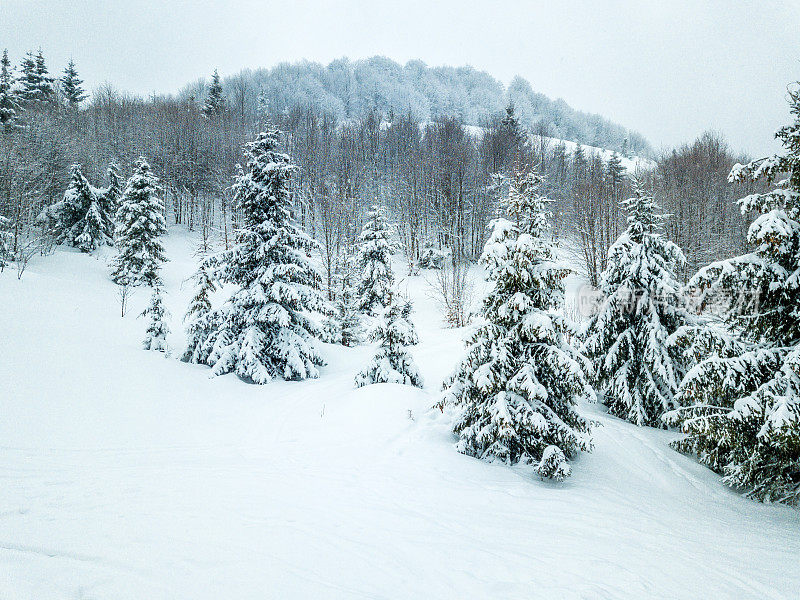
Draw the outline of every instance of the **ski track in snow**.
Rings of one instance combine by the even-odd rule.
[[[232,375],[211,379],[207,368],[178,362],[183,342],[181,318],[193,289],[182,282],[193,272],[193,235],[175,227],[165,241],[170,262],[165,265],[166,304],[170,311],[172,358],[139,350],[146,323],[136,317],[148,300],[146,290],[135,293],[128,315],[122,320],[105,264],[110,252],[92,258],[64,248],[31,264],[20,282],[12,269],[0,274],[0,376],[0,599],[311,598],[602,598],[682,598],[791,599],[800,587],[800,511],[781,506],[758,504],[723,486],[718,476],[667,447],[675,433],[638,428],[605,414],[600,405],[581,408],[603,426],[594,429],[595,451],[574,461],[573,476],[561,484],[539,481],[528,469],[481,462],[455,453],[447,416],[431,409],[442,381],[462,354],[462,331],[443,329],[423,277],[403,279],[401,285],[414,299],[421,344],[412,350],[426,383],[425,391],[390,384],[353,389],[353,376],[369,359],[373,349],[325,347],[329,362],[318,381],[247,385]]]

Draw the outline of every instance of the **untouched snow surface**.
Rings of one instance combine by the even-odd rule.
[[[718,476],[666,447],[674,433],[637,428],[608,416],[597,405],[582,408],[603,425],[595,430],[595,451],[574,463],[573,476],[561,485],[540,481],[525,469],[489,464],[455,453],[446,415],[430,410],[442,380],[460,356],[462,331],[443,329],[422,277],[402,281],[417,304],[415,318],[422,343],[412,350],[427,384],[425,390],[385,384],[353,389],[353,376],[370,359],[372,348],[325,347],[329,362],[318,381],[250,386],[231,375],[210,380],[208,368],[178,362],[183,342],[181,319],[192,290],[186,279],[194,269],[192,236],[176,228],[165,241],[171,261],[165,266],[166,304],[171,312],[173,358],[140,349],[146,323],[135,317],[149,300],[146,291],[137,291],[128,315],[122,320],[104,258],[62,249],[31,264],[20,282],[12,268],[0,276],[0,465],[0,598],[17,599],[510,598],[683,598],[790,599],[800,590],[800,511],[748,501],[722,485]]]

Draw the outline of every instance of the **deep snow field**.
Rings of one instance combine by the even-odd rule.
[[[111,252],[91,257],[66,248],[32,262],[19,282],[12,267],[0,277],[0,599],[137,599],[454,598],[531,599],[674,598],[787,599],[800,597],[800,511],[781,506],[757,504],[724,487],[717,475],[667,447],[675,433],[638,428],[605,415],[601,405],[582,408],[603,425],[594,431],[595,450],[573,463],[573,476],[561,484],[540,481],[525,469],[478,461],[455,452],[447,415],[432,409],[441,383],[461,355],[463,331],[445,329],[422,276],[401,282],[414,301],[421,344],[412,350],[426,381],[426,390],[385,384],[353,389],[353,376],[370,359],[372,348],[325,347],[329,363],[317,381],[247,385],[232,375],[210,379],[207,367],[180,363],[184,335],[181,320],[191,294],[194,236],[175,227],[165,241],[170,262],[164,268],[173,355],[142,351],[145,320],[135,318],[149,300],[146,290],[138,290],[124,320],[105,263]]]

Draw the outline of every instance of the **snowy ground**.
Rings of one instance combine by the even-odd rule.
[[[252,386],[232,376],[209,379],[207,369],[139,350],[145,324],[134,316],[148,300],[141,291],[123,320],[103,260],[63,249],[30,265],[21,282],[10,269],[0,276],[0,599],[24,599],[503,598],[687,598],[796,599],[800,588],[800,511],[750,502],[724,487],[716,475],[666,447],[672,433],[637,428],[604,415],[600,406],[583,408],[604,425],[595,431],[596,450],[574,464],[573,476],[561,485],[539,481],[524,470],[484,463],[455,453],[446,417],[431,409],[441,381],[461,354],[460,331],[444,330],[421,277],[404,281],[418,308],[415,316],[422,343],[413,350],[428,385],[424,391],[388,384],[353,390],[352,377],[370,356],[370,348],[327,348],[330,363],[319,381]],[[182,347],[181,317],[192,289],[182,282],[193,270],[190,235],[174,229],[166,244],[171,261],[165,269],[174,348]]]

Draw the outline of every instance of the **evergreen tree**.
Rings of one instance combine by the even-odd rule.
[[[501,130],[508,143],[509,147],[516,151],[525,144],[526,138],[526,133],[515,113],[515,104],[510,100],[505,110],[506,113],[501,120],[500,124]]]
[[[12,66],[8,56],[7,50],[4,50],[0,63],[0,125],[7,127],[10,126],[16,117],[19,107],[15,100],[14,94],[12,90],[13,78]]]
[[[44,102],[51,102],[55,100],[54,79],[49,74],[41,48],[35,58],[37,79],[38,99]]]
[[[370,340],[380,344],[368,368],[356,374],[355,381],[356,388],[376,383],[396,383],[418,387],[422,387],[423,381],[411,355],[405,347],[419,343],[414,325],[409,318],[413,307],[409,301],[400,301],[396,294],[390,293],[389,304],[382,312],[369,334]]]
[[[600,278],[600,288],[605,298],[599,312],[590,319],[586,327],[585,353],[594,361],[597,389],[603,396],[610,413],[638,425],[663,426],[662,414],[676,407],[675,394],[684,371],[683,363],[669,345],[668,338],[681,327],[691,323],[691,317],[682,302],[681,287],[675,276],[676,269],[683,265],[685,259],[679,247],[661,235],[664,219],[652,197],[637,186],[633,197],[621,203],[628,213],[626,230],[609,249],[607,265]]]
[[[70,184],[65,192],[62,200],[47,207],[40,213],[38,220],[53,237],[56,243],[67,243],[89,254],[103,244],[113,245],[113,223],[110,216],[104,209],[97,190],[91,186],[82,173],[81,166],[76,164],[72,168]]]
[[[22,60],[19,69],[19,75],[17,80],[20,85],[18,95],[21,102],[26,105],[32,104],[38,100],[39,79],[36,72],[36,61],[32,52],[28,52]]]
[[[157,197],[158,189],[158,180],[153,174],[145,158],[141,157],[136,161],[134,170],[120,199],[120,205],[115,217],[116,223],[115,236],[119,255],[113,260],[111,278],[119,285],[135,286],[142,284],[152,287],[161,285],[160,266],[166,259],[163,246],[158,238],[166,232],[163,202]]]
[[[242,215],[242,223],[233,248],[207,260],[215,279],[236,286],[237,291],[219,308],[208,315],[208,335],[191,340],[187,353],[192,361],[211,365],[213,376],[234,372],[244,379],[263,384],[278,376],[291,381],[318,377],[318,367],[324,363],[313,342],[321,333],[310,313],[324,313],[328,310],[320,291],[321,277],[307,255],[317,247],[315,242],[292,221],[293,200],[290,190],[291,177],[296,169],[287,155],[277,152],[279,132],[261,133],[255,141],[247,144],[248,163],[246,171],[241,172],[235,185],[235,201]]]
[[[120,199],[123,191],[122,180],[118,166],[114,163],[110,163],[107,169],[108,186],[99,192],[103,209],[111,215],[115,215],[120,205]]]
[[[594,394],[585,375],[589,362],[567,342],[566,336],[574,332],[573,327],[559,311],[564,300],[564,279],[570,271],[556,263],[555,251],[547,233],[550,227],[547,205],[550,201],[538,193],[544,179],[533,171],[527,174],[517,173],[511,178],[506,212],[515,222],[502,218],[494,221],[492,233],[481,258],[494,285],[484,301],[481,313],[482,321],[468,339],[466,355],[444,387],[444,393],[439,406],[452,405],[457,413],[453,431],[460,437],[457,447],[460,452],[483,459],[497,459],[510,464],[520,462],[531,464],[541,476],[559,480],[571,474],[568,459],[575,457],[580,450],[591,450],[590,423],[576,411],[578,399],[594,401]]]
[[[621,186],[625,178],[626,170],[622,163],[619,154],[613,152],[606,165],[606,172],[612,193],[612,197],[616,197],[617,193]]]
[[[53,79],[49,75],[41,49],[35,57],[32,52],[28,52],[21,63],[20,74],[18,81],[20,85],[19,96],[22,103],[26,106],[33,106],[39,103],[52,101],[54,97]]]
[[[67,103],[73,108],[77,108],[81,102],[88,97],[81,86],[83,82],[78,76],[74,62],[71,58],[68,64],[61,79],[61,90]]]
[[[210,296],[216,291],[217,287],[209,271],[209,265],[204,259],[193,277],[195,284],[195,292],[183,320],[187,325],[186,333],[188,341],[187,349],[181,359],[185,362],[197,363],[200,356],[209,354],[210,349],[203,347],[211,332],[209,318],[212,308]]]
[[[168,349],[166,338],[170,331],[166,321],[170,314],[163,305],[163,293],[160,286],[155,286],[148,307],[142,312],[140,316],[145,317],[149,317],[149,321],[143,345],[145,350],[157,351],[167,353]]]
[[[714,263],[700,270],[688,284],[701,291],[703,308],[713,301],[719,308],[720,298],[729,298],[725,306],[726,324],[739,341],[719,351],[715,348],[688,373],[681,384],[679,396],[685,406],[668,414],[665,420],[680,427],[688,436],[672,443],[678,450],[696,455],[700,461],[723,475],[727,484],[745,491],[748,496],[764,501],[800,504],[800,98],[800,88],[790,90],[791,112],[795,121],[776,133],[786,151],[773,157],[754,161],[745,166],[736,164],[729,177],[730,181],[765,180],[776,185],[767,193],[756,193],[738,200],[743,214],[756,213],[748,232],[752,252],[730,259]]]
[[[206,117],[211,118],[219,115],[223,113],[225,109],[225,101],[219,75],[217,70],[215,70],[212,79],[207,98],[203,108],[203,113]]]
[[[341,294],[336,304],[336,309],[338,313],[340,328],[340,343],[345,346],[352,347],[359,345],[361,341],[361,320],[359,314],[355,308],[354,298],[349,283],[345,283]]]
[[[359,238],[358,251],[358,263],[360,271],[360,279],[357,284],[356,293],[356,310],[369,314],[375,314],[377,310],[387,307],[389,303],[394,278],[390,262],[393,249],[389,239],[390,233],[389,225],[382,207],[376,205],[371,208]]]
[[[361,344],[361,317],[355,306],[356,300],[353,289],[353,282],[356,277],[352,252],[347,251],[337,263],[337,282],[338,292],[336,296],[334,307],[339,327],[339,343],[348,347],[353,347]]]

